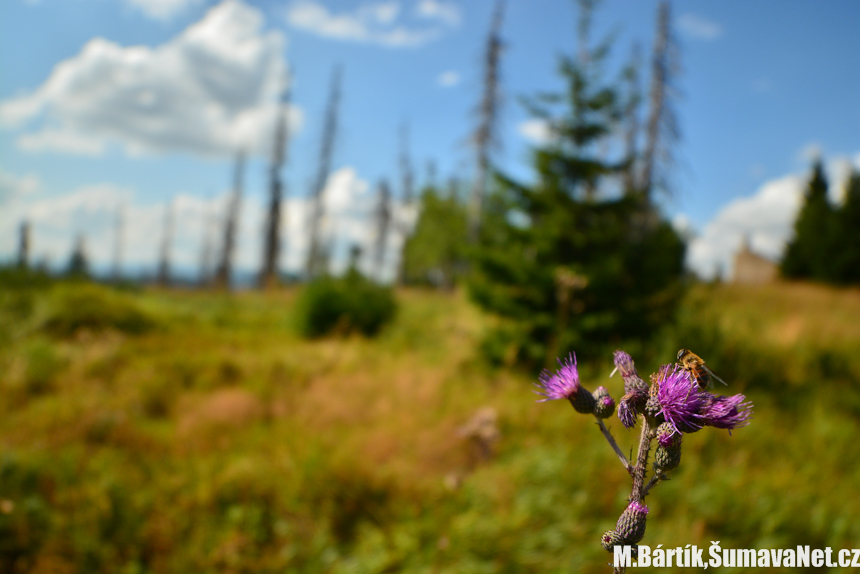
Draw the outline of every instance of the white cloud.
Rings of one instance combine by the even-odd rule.
[[[378,200],[377,189],[372,187],[366,180],[360,178],[352,167],[344,167],[332,173],[328,179],[325,190],[325,217],[323,223],[323,235],[327,241],[331,241],[332,269],[333,273],[342,273],[347,266],[349,250],[354,245],[360,246],[364,253],[359,267],[368,275],[375,272],[373,264],[373,251],[377,232],[374,227],[373,216]],[[397,261],[404,239],[402,230],[411,228],[417,216],[414,206],[406,206],[397,200],[392,200],[391,208],[392,224],[389,229],[381,278],[386,281],[392,280],[395,275]],[[307,244],[304,239],[308,231],[302,231],[302,241],[304,249],[302,257],[306,256]]]
[[[163,235],[166,203],[140,203],[133,190],[105,183],[81,187],[61,196],[46,197],[38,191],[40,184],[34,176],[19,177],[0,170],[0,260],[11,260],[17,248],[17,228],[25,219],[31,224],[31,255],[33,262],[46,261],[55,268],[62,268],[68,260],[76,235],[84,234],[88,258],[95,268],[106,270],[112,265],[117,212],[121,211],[124,223],[122,264],[125,271],[141,270],[154,275]],[[346,266],[350,246],[357,244],[364,248],[363,268],[370,269],[370,251],[374,238],[372,215],[376,200],[375,190],[350,167],[343,167],[329,176],[324,193],[325,207],[322,236],[332,247],[332,269],[340,273]],[[222,228],[230,190],[226,190],[217,196],[205,199],[182,192],[173,198],[174,221],[183,223],[174,227],[171,257],[172,269],[197,274],[205,236],[209,235],[213,264],[218,258],[222,243]],[[282,205],[282,243],[280,269],[300,273],[304,268],[308,246],[309,200],[305,197],[290,197]],[[255,272],[261,267],[265,207],[258,196],[244,196],[241,203],[234,261],[234,269]],[[398,254],[404,237],[393,229],[389,236],[384,278],[393,278]],[[394,220],[410,227],[415,222],[414,207],[407,207],[395,201],[392,206]]]
[[[444,2],[437,0],[421,0],[417,6],[416,11],[419,16],[430,19],[437,19],[451,26],[458,26],[461,22],[461,14],[458,6],[452,2]]]
[[[538,145],[545,145],[551,141],[552,137],[551,127],[547,121],[539,118],[533,118],[522,122],[517,126],[517,130],[520,135],[532,143]]]
[[[41,182],[36,175],[18,176],[4,171],[0,168],[0,207],[6,208],[11,204],[31,194],[38,192],[41,186]]]
[[[88,136],[85,134],[70,130],[46,127],[35,133],[22,134],[16,142],[21,149],[32,152],[51,151],[57,151],[79,155],[96,156],[101,155],[105,149],[104,141],[98,138]]]
[[[723,270],[730,272],[734,255],[739,248],[744,237],[748,237],[752,251],[776,261],[781,257],[787,242],[791,239],[795,220],[801,206],[810,175],[808,171],[770,180],[761,185],[754,195],[736,199],[724,206],[706,226],[701,234],[690,241],[686,264],[701,277],[709,278]],[[836,205],[842,201],[852,164],[848,156],[837,156],[826,163],[825,172],[829,181],[829,197]],[[853,165],[860,169],[860,157],[856,157]]]
[[[453,87],[459,84],[461,79],[459,73],[453,70],[449,70],[439,74],[436,79],[438,85],[444,88]]]
[[[202,0],[125,0],[128,4],[144,13],[148,17],[161,20],[167,20],[180,13],[192,6],[199,4]]]
[[[723,31],[721,26],[717,23],[700,16],[688,13],[678,17],[677,25],[681,32],[693,38],[707,41],[716,39],[722,35]]]
[[[425,0],[418,5],[416,12],[421,20],[430,21],[430,25],[424,24],[416,26],[399,23],[400,3],[393,0],[363,4],[351,13],[332,13],[323,5],[316,0],[296,0],[287,8],[286,19],[289,24],[324,37],[347,41],[378,44],[390,47],[412,47],[424,44],[437,38],[448,28],[458,25],[460,20],[459,11],[455,4],[439,2],[434,0]]]
[[[107,141],[122,144],[127,153],[158,153],[181,151],[207,156],[231,155],[240,147],[263,153],[271,140],[270,130],[277,107],[277,98],[285,73],[284,36],[278,31],[263,32],[263,14],[237,0],[225,0],[172,40],[154,48],[143,46],[123,47],[99,37],[89,41],[78,55],[57,65],[47,80],[29,95],[0,102],[0,123],[11,127],[22,126],[30,129],[19,137],[18,146],[31,151],[52,150],[92,155],[101,153]],[[297,129],[302,116],[295,107],[291,110],[292,132]]]
[[[753,196],[736,199],[724,207],[705,227],[701,234],[690,242],[687,257],[687,265],[701,276],[707,278],[713,277],[722,270],[731,270],[731,262],[744,237],[749,237],[752,250],[764,256],[774,259],[778,258],[791,234],[794,220],[801,203],[806,176],[789,175],[779,179],[771,180],[763,184]]]
[[[823,150],[821,144],[817,142],[810,142],[803,147],[797,154],[797,159],[802,162],[807,163],[811,163],[820,160],[823,155]]]

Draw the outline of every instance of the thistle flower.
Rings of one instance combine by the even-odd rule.
[[[643,408],[648,397],[647,391],[643,391],[639,389],[634,389],[623,396],[619,402],[618,411],[618,417],[624,426],[629,429],[634,427],[636,423],[638,415]]]
[[[609,394],[608,390],[604,387],[600,386],[593,392],[593,396],[596,402],[594,409],[594,414],[597,418],[604,419],[609,418],[614,413],[615,407],[615,401]]]
[[[666,422],[670,423],[678,432],[691,433],[700,430],[705,424],[705,419],[701,412],[706,403],[708,394],[701,390],[684,370],[672,365],[663,365],[657,375],[655,383],[658,387],[656,395],[656,399],[660,407],[660,413]]]
[[[636,370],[635,365],[631,356],[622,350],[616,350],[613,355],[613,360],[615,365],[615,369],[620,372],[624,381],[625,389],[625,393],[629,393],[635,389],[641,389],[647,392],[647,384],[641,378]]]
[[[752,412],[752,403],[745,400],[745,396],[741,394],[730,396],[722,396],[704,392],[705,400],[701,413],[704,425],[722,429],[732,429],[748,425]]]
[[[538,386],[543,391],[535,391],[545,397],[537,402],[567,398],[579,413],[592,413],[596,402],[592,394],[580,385],[575,355],[571,354],[564,362],[558,359],[560,367],[554,375],[545,369],[539,377],[540,382]]]
[[[624,381],[625,394],[621,399],[618,406],[618,418],[626,428],[634,428],[638,415],[644,409],[648,396],[648,386],[639,376],[631,356],[622,350],[616,350],[613,355],[615,370],[620,372]]]
[[[633,500],[628,506],[619,518],[617,522],[615,530],[627,544],[634,544],[639,542],[644,536],[646,523],[646,518],[649,510],[645,505],[638,501]]]

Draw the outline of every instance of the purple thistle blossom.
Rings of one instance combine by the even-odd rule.
[[[661,412],[666,422],[670,422],[678,432],[692,433],[698,431],[706,424],[705,419],[701,412],[708,400],[707,396],[690,377],[688,373],[676,365],[663,365],[658,374],[656,381],[658,385],[657,400],[661,408]]]
[[[634,363],[631,356],[624,351],[619,349],[613,353],[613,361],[616,367],[623,377],[632,374],[637,374]]]
[[[647,393],[634,390],[624,395],[621,399],[617,410],[619,419],[622,423],[624,427],[629,429],[635,426],[639,412],[637,404],[642,403],[647,399]]]
[[[629,393],[636,389],[644,389],[647,393],[647,384],[641,378],[636,370],[634,362],[631,356],[622,350],[616,350],[613,355],[613,361],[617,370],[621,373],[625,387],[625,393]]]
[[[752,412],[752,403],[745,400],[745,396],[741,394],[730,396],[723,396],[705,393],[706,397],[701,413],[705,425],[728,430],[748,425]]]
[[[537,402],[542,402],[559,399],[569,399],[577,395],[580,388],[579,378],[575,354],[571,354],[564,362],[557,358],[560,367],[554,375],[545,369],[539,376],[540,382],[537,386],[543,391],[534,391],[547,398],[537,400]]]

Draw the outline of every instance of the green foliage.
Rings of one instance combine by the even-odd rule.
[[[454,188],[447,195],[440,193],[436,188],[429,187],[422,193],[419,218],[413,233],[407,240],[403,252],[404,279],[409,284],[430,284],[443,287],[450,287],[462,277],[466,262],[467,228],[466,207],[460,200]]]
[[[42,289],[50,286],[53,282],[51,276],[43,269],[35,269],[13,265],[9,265],[0,267],[0,285],[4,290],[37,289]]]
[[[64,362],[60,358],[54,346],[50,342],[40,339],[36,339],[26,349],[27,365],[25,375],[25,390],[28,395],[39,395],[53,390],[58,375],[64,366]]]
[[[3,487],[0,491],[0,571],[15,573],[17,564],[22,566],[21,571],[34,560],[50,530],[51,522],[51,511],[40,488],[44,482],[46,470],[28,465],[14,456],[3,454],[0,458],[0,483]]]
[[[393,319],[396,311],[396,303],[393,291],[389,288],[378,285],[363,276],[353,268],[342,278],[324,276],[314,280],[306,286],[297,304],[298,308],[300,332],[307,337],[319,337],[330,333],[345,334],[357,332],[367,336],[374,336],[388,323]]]
[[[471,289],[475,302],[509,320],[494,336],[488,348],[505,349],[502,355],[535,368],[553,362],[555,357],[572,351],[589,358],[626,340],[647,337],[671,316],[673,304],[679,293],[685,246],[677,234],[639,190],[610,191],[629,164],[625,161],[612,162],[602,159],[598,147],[608,143],[618,117],[616,88],[598,85],[594,69],[565,58],[560,69],[569,87],[564,97],[545,97],[530,107],[544,119],[554,118],[550,104],[565,103],[564,116],[551,120],[554,139],[549,145],[534,151],[535,185],[524,185],[502,175],[497,176],[497,190],[487,203]]]
[[[0,394],[19,382],[35,346],[54,345],[53,355],[69,362],[54,390],[20,404],[0,400],[0,572],[174,573],[379,572],[606,573],[611,556],[599,547],[600,534],[611,527],[626,504],[629,478],[589,417],[579,416],[563,401],[535,404],[528,377],[505,370],[476,369],[480,332],[495,321],[458,296],[409,289],[401,293],[402,310],[382,336],[303,341],[288,327],[296,300],[294,292],[224,293],[145,291],[128,296],[139,308],[157,308],[164,326],[145,337],[95,337],[56,341],[31,331],[0,348]],[[678,301],[680,323],[662,340],[653,363],[636,360],[643,375],[674,359],[678,347],[692,348],[730,385],[716,392],[743,392],[756,404],[752,425],[732,433],[703,431],[685,437],[682,465],[648,495],[649,523],[643,544],[705,547],[719,539],[723,547],[782,548],[799,544],[850,549],[860,537],[860,500],[849,495],[860,481],[860,420],[859,293],[806,284],[780,284],[769,286],[696,286]],[[497,410],[500,437],[494,458],[469,466],[467,443],[456,431],[483,405]],[[579,369],[584,386],[605,385],[617,400],[623,392],[608,355]],[[625,431],[617,422],[608,425],[625,453],[638,441],[639,429]],[[34,309],[50,308],[54,294],[35,292]],[[224,376],[230,385],[206,383]],[[244,401],[258,409],[238,409]]]
[[[58,337],[68,337],[80,330],[99,331],[110,329],[133,335],[143,334],[156,326],[155,318],[138,306],[131,295],[93,284],[73,285],[59,285],[56,290],[52,308],[42,327],[45,332]]]

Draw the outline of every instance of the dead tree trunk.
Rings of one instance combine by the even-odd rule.
[[[29,222],[25,220],[20,224],[19,233],[18,268],[27,269],[29,266],[30,236],[30,226]]]
[[[396,231],[402,238],[402,242],[397,265],[395,281],[399,286],[405,282],[405,261],[404,252],[407,240],[411,233],[412,222],[408,219],[407,214],[411,211],[414,200],[414,174],[409,152],[409,134],[408,123],[401,125],[400,136],[401,149],[399,161],[401,173],[402,188],[401,197],[401,208],[398,212],[400,217],[395,220]]]
[[[639,44],[634,45],[630,63],[624,72],[625,82],[627,86],[626,100],[624,111],[625,133],[624,140],[624,156],[628,165],[623,174],[623,184],[625,193],[635,193],[637,188],[636,170],[638,165],[637,160],[637,142],[640,130],[639,115],[639,110],[641,102],[641,90],[639,78],[639,70],[641,58]]]
[[[499,104],[499,59],[503,45],[500,35],[503,16],[504,0],[497,0],[492,23],[488,36],[484,62],[484,89],[479,111],[479,125],[473,137],[476,150],[477,167],[469,207],[469,236],[471,241],[476,241],[480,227],[483,199],[486,192],[487,182],[490,165],[490,149],[497,144],[497,120]]]
[[[668,1],[662,1],[658,7],[657,30],[655,39],[649,100],[649,112],[646,128],[646,141],[642,161],[642,172],[638,187],[645,200],[649,202],[652,189],[657,186],[667,187],[665,171],[672,162],[671,151],[671,144],[678,139],[679,135],[674,114],[670,104],[671,86],[671,78],[679,72],[678,50],[671,37],[670,22],[670,7]],[[664,169],[661,174],[658,164]]]
[[[402,190],[401,196],[403,204],[410,204],[414,198],[414,175],[409,152],[409,127],[407,122],[401,125],[400,134],[400,154],[399,161],[401,174]]]
[[[118,205],[115,213],[114,230],[113,258],[112,262],[111,277],[114,282],[119,282],[122,277],[122,263],[124,228],[123,205]]]
[[[239,214],[241,204],[243,172],[245,155],[241,150],[237,155],[234,177],[234,184],[232,193],[225,216],[223,241],[220,260],[214,279],[215,286],[224,289],[229,289],[231,280]]]
[[[387,181],[383,179],[379,182],[378,202],[374,215],[376,231],[374,250],[374,275],[377,281],[381,282],[383,277],[386,251],[391,220],[391,192]]]
[[[281,171],[286,162],[289,133],[288,116],[289,109],[290,93],[287,88],[282,96],[281,105],[275,131],[274,143],[270,169],[270,201],[264,239],[263,266],[260,278],[260,287],[267,288],[275,286],[278,280],[278,264],[281,248],[281,220],[282,210],[283,182],[281,176]]]
[[[336,132],[342,73],[342,67],[338,66],[334,69],[326,113],[317,175],[312,192],[309,245],[306,267],[306,272],[308,279],[312,279],[327,270],[327,262],[326,247],[321,236],[321,225],[324,213],[324,191],[330,171],[330,166]]]
[[[172,200],[166,205],[162,241],[160,250],[157,280],[158,284],[162,286],[167,286],[170,282],[170,259],[173,237],[174,223],[173,202]]]
[[[213,281],[213,258],[214,252],[213,237],[216,233],[217,224],[216,217],[211,204],[210,204],[204,216],[202,226],[199,281],[199,286],[207,286]]]

